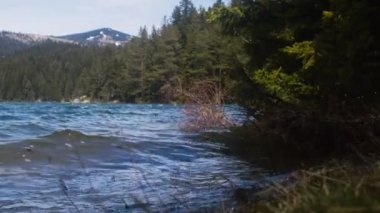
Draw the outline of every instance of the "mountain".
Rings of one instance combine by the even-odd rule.
[[[33,34],[22,33],[18,33],[6,31],[0,31],[0,57],[14,53],[33,46],[48,42],[65,43],[69,44],[86,45],[104,46],[109,45],[121,46],[128,42],[132,37],[131,35],[118,31],[114,30],[110,28],[103,28],[87,32],[74,34],[63,36],[53,36]]]
[[[2,56],[16,52],[30,47],[36,45],[44,43],[49,41],[53,42],[62,43],[66,43],[75,44],[75,42],[73,41],[60,38],[52,36],[39,35],[35,34],[31,34],[17,33],[6,31],[0,31],[0,56]]]
[[[95,30],[82,33],[74,34],[64,36],[56,37],[61,39],[68,40],[82,44],[93,44],[102,46],[107,45],[113,45],[120,46],[124,44],[129,41],[132,37],[131,35],[118,31],[114,30],[110,28],[100,28],[102,29],[97,29]]]
[[[28,47],[28,45],[24,43],[14,39],[10,38],[6,36],[3,36],[3,32],[0,32],[0,57],[2,57],[6,55],[11,54],[20,50],[24,49]]]
[[[74,43],[74,41],[57,37],[51,36],[41,35],[35,34],[31,34],[17,33],[6,31],[1,31],[0,33],[0,37],[5,38],[6,38],[28,45],[39,43],[41,43],[49,40],[55,42],[70,43]]]

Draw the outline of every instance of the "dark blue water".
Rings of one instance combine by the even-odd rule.
[[[90,104],[84,105],[49,103],[0,103],[0,211],[13,212],[133,212],[150,211],[173,212],[185,212],[202,208],[221,207],[226,204],[231,205],[234,189],[250,187],[262,179],[265,172],[233,157],[223,154],[224,145],[205,141],[197,141],[197,133],[185,131],[179,126],[186,119],[179,106],[169,105]],[[243,112],[236,106],[226,106],[226,112],[236,120],[244,119]]]

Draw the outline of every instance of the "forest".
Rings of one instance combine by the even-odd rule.
[[[318,170],[323,177],[333,177],[324,179],[306,172],[302,175],[312,187],[301,186],[295,189],[301,196],[284,196],[289,209],[301,211],[310,208],[324,208],[322,200],[327,205],[343,205],[347,202],[356,205],[369,205],[371,210],[379,210],[379,194],[377,158],[380,149],[380,111],[379,107],[380,77],[380,29],[377,24],[380,19],[380,2],[374,0],[233,0],[228,4],[218,0],[209,8],[196,8],[190,0],[182,0],[170,17],[164,18],[162,26],[148,30],[143,26],[139,34],[123,47],[103,47],[81,46],[51,42],[36,46],[24,51],[9,54],[0,59],[0,100],[9,101],[69,101],[82,96],[87,96],[93,101],[103,102],[116,101],[132,103],[184,103],[183,93],[201,82],[213,82],[223,94],[225,103],[238,103],[255,115],[257,122],[251,126],[237,129],[228,134],[232,138],[241,138],[241,143],[231,145],[232,149],[238,153],[246,153],[249,148],[248,157],[255,152],[268,153],[272,161],[276,158],[290,158],[297,162],[310,158],[325,162],[334,159],[358,163],[365,159],[365,166],[359,166],[360,170],[350,167],[332,174],[337,168]],[[341,188],[336,181],[329,185],[327,180],[343,178],[349,172],[353,174]],[[335,190],[339,194],[330,200],[325,197]],[[302,193],[310,193],[314,196],[308,200],[303,200]],[[341,200],[344,194],[352,201]],[[275,154],[267,150],[277,147]],[[297,199],[301,199],[303,203],[297,206]],[[371,203],[370,198],[376,200]]]
[[[110,47],[87,47],[51,42],[33,47],[28,50],[10,54],[2,58],[0,62],[1,100],[69,100],[77,96],[88,95],[92,100],[104,101],[117,100],[127,102],[166,102],[175,101],[180,97],[168,97],[167,88],[186,88],[198,81],[208,80],[220,83],[229,101],[248,104],[259,100],[263,100],[309,108],[316,107],[331,110],[354,104],[369,107],[378,102],[377,92],[380,86],[376,82],[379,78],[377,70],[379,66],[378,39],[379,31],[376,26],[378,4],[373,1],[299,1],[244,1],[234,0],[228,7],[221,1],[217,1],[212,8],[195,8],[191,1],[184,0],[174,9],[172,17],[164,19],[163,27],[151,29],[150,35],[145,27],[141,28],[139,35],[122,48]]]
[[[92,47],[50,42],[35,46],[30,49],[7,55],[0,62],[0,100],[19,100],[68,101],[77,97],[86,96],[92,100],[101,102],[116,101],[135,103],[154,102],[178,102],[180,98],[170,94],[176,89],[189,87],[192,83],[201,80],[208,80],[216,82],[223,82],[223,88],[229,91],[229,97],[234,97],[234,92],[237,81],[232,78],[237,75],[231,70],[242,69],[244,61],[247,57],[242,50],[242,42],[237,38],[223,34],[220,24],[210,21],[211,13],[222,6],[222,2],[217,2],[212,8],[206,9],[202,8],[196,9],[191,1],[183,1],[173,12],[172,18],[164,18],[164,25],[157,29],[152,28],[150,35],[145,27],[141,28],[139,35],[135,37],[124,47]]]

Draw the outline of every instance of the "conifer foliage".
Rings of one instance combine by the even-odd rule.
[[[213,8],[196,8],[190,0],[182,0],[174,10],[171,18],[158,29],[154,27],[149,33],[147,27],[142,27],[138,36],[133,38],[123,47],[87,47],[49,42],[7,55],[0,59],[0,100],[39,100],[52,101],[71,100],[85,95],[95,101],[156,102],[182,101],[175,91],[185,89],[194,82],[198,80],[210,80],[227,89],[228,78],[234,66],[238,66],[240,62],[237,56],[240,50],[236,46],[238,39],[222,35],[218,24],[209,22],[208,18],[211,11],[220,6],[221,2]]]

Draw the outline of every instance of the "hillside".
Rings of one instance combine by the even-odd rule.
[[[7,31],[0,31],[0,58],[10,54],[27,49],[28,48],[48,42],[48,41],[58,43],[75,44],[84,46],[88,45],[97,46],[121,46],[126,44],[132,37],[131,35],[109,28],[103,28],[99,29],[81,33],[77,33],[64,36],[54,36],[34,34],[22,33],[18,33]]]
[[[100,28],[102,29],[98,29],[82,33],[73,34],[59,37],[58,38],[69,40],[83,44],[87,44],[104,45],[113,45],[119,46],[124,44],[129,41],[132,37],[131,35],[109,28]]]

